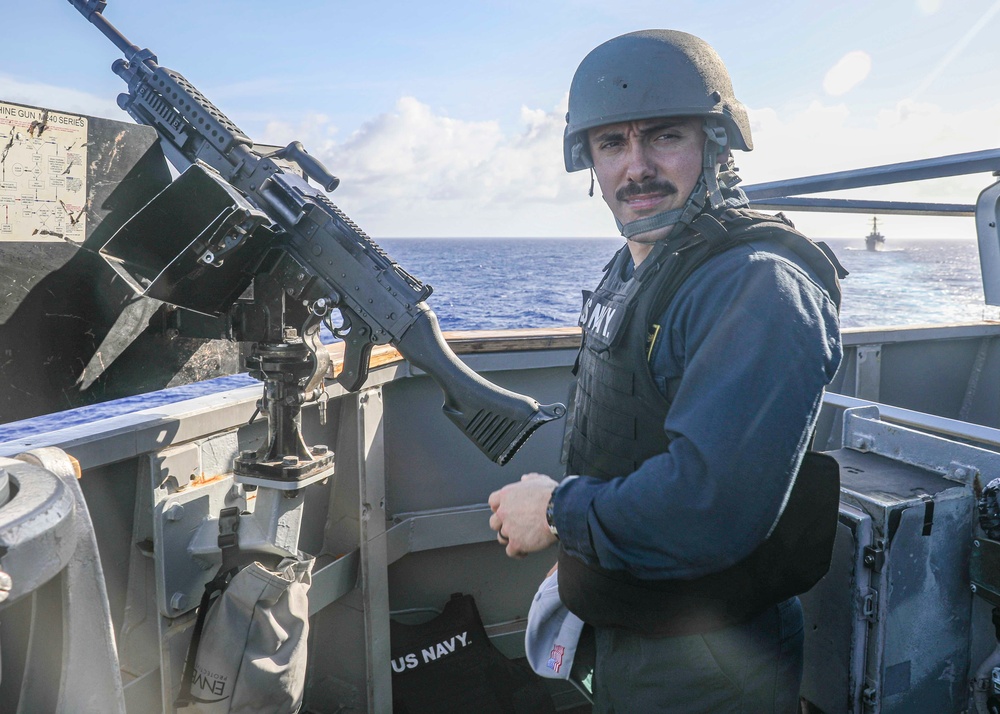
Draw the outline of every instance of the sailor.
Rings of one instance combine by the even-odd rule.
[[[594,710],[604,712],[797,712],[802,665],[803,613],[782,563],[800,556],[768,540],[785,512],[816,421],[823,392],[842,360],[838,317],[840,268],[833,256],[795,231],[785,219],[750,211],[733,169],[732,150],[752,150],[749,120],[719,56],[705,41],[681,31],[649,30],[616,37],[594,49],[580,64],[571,84],[563,155],[568,172],[591,170],[626,242],[609,264],[597,289],[585,295],[580,321],[584,336],[577,364],[578,381],[567,442],[567,477],[560,482],[534,472],[490,495],[491,525],[511,558],[559,545],[559,595],[572,612],[595,627]]]

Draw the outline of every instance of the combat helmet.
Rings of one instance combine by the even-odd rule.
[[[728,168],[720,174],[718,160],[729,147],[750,151],[752,143],[748,117],[744,106],[735,98],[727,69],[719,56],[708,43],[690,34],[673,30],[647,30],[627,34],[611,39],[591,51],[579,65],[571,84],[564,142],[564,158],[567,171],[571,172],[592,167],[587,131],[593,127],[622,122],[673,116],[702,116],[705,135],[701,177],[683,206],[623,224],[616,218],[618,227],[625,239],[670,226],[668,237],[690,224],[708,203],[715,209],[747,206],[746,194],[734,186],[740,178]]]
[[[571,84],[564,140],[565,169],[570,172],[588,168],[592,165],[586,139],[589,128],[620,122],[670,116],[694,116],[715,117],[726,130],[731,147],[747,151],[753,149],[749,121],[744,106],[735,98],[728,72],[721,58],[707,42],[688,33],[672,30],[646,30],[615,37],[592,50],[579,65]]]

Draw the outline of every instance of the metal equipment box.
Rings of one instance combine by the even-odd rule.
[[[877,407],[866,407],[845,412],[844,448],[832,453],[841,464],[842,498],[832,569],[816,587],[802,597],[805,613],[805,674],[801,695],[822,712],[941,714],[962,712],[967,708],[972,610],[969,570],[975,513],[974,478],[989,480],[1000,466],[996,453],[879,421]]]

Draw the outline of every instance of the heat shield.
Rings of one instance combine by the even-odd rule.
[[[269,219],[212,170],[200,164],[193,164],[126,222],[105,244],[99,253],[138,294],[201,313],[222,316],[251,283],[255,269],[275,234],[265,224]]]

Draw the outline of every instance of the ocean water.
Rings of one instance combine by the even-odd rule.
[[[434,293],[429,300],[445,330],[567,326],[576,324],[583,289],[592,289],[609,259],[622,244],[622,239],[387,239],[379,242],[402,267],[419,279],[434,286]],[[980,321],[984,316],[983,293],[976,241],[942,240],[889,240],[884,251],[866,252],[862,238],[826,240],[850,274],[843,282],[842,326],[850,328]]]
[[[435,289],[429,301],[444,330],[496,329],[575,326],[581,303],[581,290],[594,288],[607,262],[622,243],[621,239],[383,239],[379,244],[406,270]],[[939,240],[888,240],[885,251],[867,252],[861,238],[826,241],[851,274],[843,282],[842,325],[848,328],[896,326],[977,321],[985,316],[977,248],[974,241]],[[254,383],[247,375],[236,375],[194,385],[187,385],[120,400],[0,426],[0,442],[31,437],[35,434]]]
[[[985,307],[977,244],[974,240],[889,240],[884,251],[871,252],[864,249],[859,240],[829,240],[828,243],[851,274],[842,282],[844,292],[841,316],[842,325],[846,328],[955,323],[997,318],[997,309]]]

